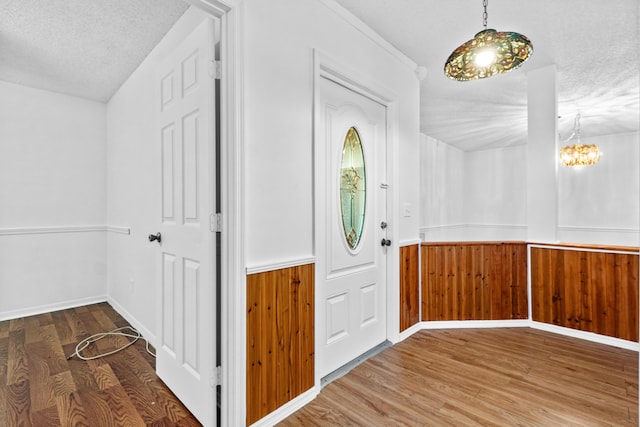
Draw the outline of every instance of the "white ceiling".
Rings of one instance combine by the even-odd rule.
[[[423,133],[466,150],[524,144],[527,140],[527,71],[552,64],[557,66],[559,130],[563,139],[572,132],[575,113],[581,112],[581,133],[583,137],[638,131],[640,116],[639,0],[489,0],[488,5],[488,27],[501,31],[516,31],[529,37],[534,47],[534,54],[519,70],[487,79],[468,82],[458,82],[446,78],[443,73],[444,63],[453,50],[482,30],[482,0],[336,0],[418,64],[427,68],[428,74],[421,86],[421,129]]]
[[[482,0],[336,0],[418,64],[427,68],[427,77],[421,84],[421,131],[426,134],[465,150],[473,150],[526,143],[527,126],[526,71],[556,63],[558,72],[559,130],[564,138],[571,132],[575,113],[582,114],[581,128],[583,137],[634,131],[639,131],[640,109],[639,0],[490,0],[488,8],[488,25],[499,31],[518,31],[533,41],[534,55],[522,68],[510,73],[479,81],[458,82],[447,79],[441,70],[450,52],[482,29]],[[0,80],[7,81],[106,102],[188,7],[182,0],[0,0]]]
[[[180,0],[0,0],[0,80],[106,102],[137,67],[189,6]]]

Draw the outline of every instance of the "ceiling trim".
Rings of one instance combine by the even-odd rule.
[[[237,1],[233,0],[227,0],[223,1],[215,0],[183,0],[187,3],[201,10],[209,13],[215,16],[219,17],[230,10],[236,5]]]
[[[384,39],[370,27],[334,0],[317,0],[333,11],[345,21],[359,31],[368,38],[396,58],[416,72],[419,77],[418,70],[420,66],[390,43]]]

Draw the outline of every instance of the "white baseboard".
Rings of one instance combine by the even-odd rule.
[[[419,322],[414,325],[403,331],[399,334],[399,337],[398,342],[404,341],[405,339],[410,337],[410,336],[423,329],[422,324],[425,322]]]
[[[480,320],[458,321],[424,321],[417,324],[406,330],[400,334],[400,341],[404,340],[415,333],[421,330],[450,329],[477,328],[493,328],[528,327],[575,338],[634,351],[640,352],[640,343],[574,329],[525,319],[515,319],[513,320]]]
[[[154,347],[156,337],[133,316],[110,296],[102,295],[66,301],[60,303],[48,304],[45,305],[0,313],[0,321],[4,321],[63,310],[88,305],[107,302],[150,342]]]
[[[448,321],[425,321],[420,324],[421,328],[419,328],[425,330],[432,329],[452,329],[475,328],[499,328],[522,327],[531,327],[531,322],[527,319],[516,319],[512,320],[470,320]]]
[[[157,348],[156,341],[156,335],[154,334],[141,323],[137,319],[137,318],[130,313],[121,305],[114,299],[110,296],[107,296],[107,301],[128,323],[141,333],[144,338],[147,339],[150,344]]]
[[[530,326],[534,329],[541,330],[575,338],[625,349],[640,352],[640,343],[621,339],[584,331],[577,330],[570,328],[539,322],[531,321]]]
[[[319,387],[313,387],[266,416],[252,424],[251,427],[270,427],[280,422],[313,400],[319,393]]]
[[[15,319],[30,316],[67,309],[87,305],[99,303],[107,301],[107,296],[103,295],[95,296],[57,303],[42,305],[43,306],[32,307],[0,313],[0,321]]]

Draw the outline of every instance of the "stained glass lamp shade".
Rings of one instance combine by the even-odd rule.
[[[466,42],[454,50],[445,63],[444,71],[448,78],[460,81],[467,81],[490,77],[497,74],[505,73],[518,68],[533,54],[533,48],[529,39],[525,36],[515,32],[498,32],[493,29],[485,29],[475,35],[473,39]]]

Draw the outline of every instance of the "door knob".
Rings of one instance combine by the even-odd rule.
[[[387,239],[382,238],[384,239],[381,240],[381,246],[390,246],[391,244],[391,240]]]
[[[151,242],[156,241],[159,243],[161,243],[162,237],[160,232],[158,232],[154,235],[155,234],[150,234],[148,237],[149,241]]]

